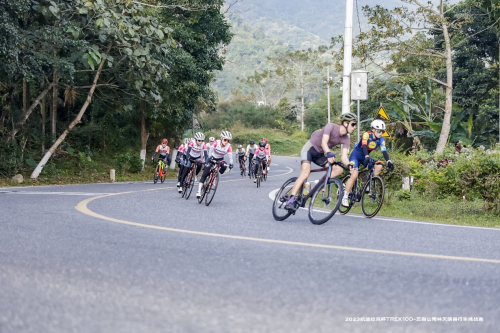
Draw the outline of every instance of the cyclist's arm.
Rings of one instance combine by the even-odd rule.
[[[330,152],[330,148],[328,147],[329,135],[324,134],[322,138],[321,146],[323,150],[324,154],[327,154],[325,153]]]
[[[233,164],[233,161],[232,150],[230,146],[227,152],[227,153],[229,156],[229,164]]]
[[[342,148],[341,159],[342,163],[346,166],[350,165],[349,164],[348,149],[349,148]]]
[[[186,153],[186,158],[187,160],[190,156],[190,154],[192,147],[190,146],[188,146]]]
[[[204,156],[204,160],[207,161],[208,159],[208,153],[206,149],[203,151]]]

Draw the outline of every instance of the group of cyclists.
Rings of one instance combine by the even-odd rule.
[[[224,174],[228,168],[233,169],[232,145],[231,147],[232,134],[228,131],[222,131],[218,141],[213,137],[209,138],[208,143],[205,143],[205,135],[201,132],[197,132],[193,138],[185,138],[182,144],[179,146],[175,161],[179,165],[177,187],[180,194],[182,191],[182,185],[190,169],[196,162],[196,179],[201,170],[202,166],[204,165],[202,176],[199,180],[198,189],[195,197],[200,198],[202,187],[213,166],[218,162],[220,165],[219,174]],[[242,176],[246,166],[247,159],[249,170],[253,170],[259,162],[263,164],[265,173],[269,172],[269,165],[271,161],[271,147],[266,138],[262,138],[256,146],[254,139],[250,140],[246,150],[240,144],[235,152],[240,168],[240,172]],[[164,138],[150,159],[154,160],[158,152],[159,154],[158,159],[164,161],[168,166],[171,162],[170,149],[167,145],[169,141]],[[229,164],[223,159],[227,153]],[[249,175],[250,179],[252,175],[250,171]]]
[[[374,160],[369,157],[371,152],[380,147],[389,169],[393,170],[394,166],[388,154],[383,135],[386,127],[382,120],[376,119],[371,122],[371,130],[363,133],[361,140],[355,144],[349,156],[350,141],[349,134],[353,133],[356,128],[358,119],[354,113],[345,113],[340,118],[340,124],[329,123],[322,128],[312,133],[310,138],[303,147],[301,153],[301,172],[292,189],[286,204],[288,210],[295,211],[298,207],[295,197],[302,185],[308,178],[311,172],[311,161],[323,168],[329,164],[333,165],[330,178],[335,178],[341,175],[344,170],[341,166],[334,164],[338,155],[331,151],[333,147],[342,145],[340,157],[342,164],[349,167],[350,177],[345,186],[342,206],[349,207],[348,197],[359,174],[359,167],[362,165],[366,167]],[[179,164],[178,191],[182,193],[182,184],[193,163],[197,163],[196,176],[200,173],[203,163],[204,169],[198,185],[197,198],[199,198],[203,184],[211,169],[215,163],[220,163],[219,173],[224,174],[228,167],[233,168],[232,148],[230,143],[233,135],[228,131],[222,131],[218,140],[211,136],[206,144],[205,135],[200,132],[196,133],[193,138],[186,138],[179,148],[175,161]],[[235,152],[242,176],[246,166],[245,162],[248,161],[250,179],[255,167],[262,162],[264,173],[268,173],[271,160],[271,146],[265,137],[257,143],[251,139],[245,150],[240,144]],[[159,158],[164,160],[169,166],[171,160],[167,139],[163,139],[161,144],[157,148],[152,158],[159,152]],[[374,163],[374,176],[380,175],[382,169],[382,165]],[[223,159],[227,153],[229,164]]]

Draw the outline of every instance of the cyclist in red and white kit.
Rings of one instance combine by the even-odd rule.
[[[199,188],[197,194],[196,193],[197,198],[201,198],[201,189],[206,179],[210,172],[212,167],[215,163],[220,162],[220,166],[219,173],[224,174],[228,165],[223,159],[227,153],[229,160],[229,169],[232,169],[233,165],[232,148],[230,142],[232,138],[232,134],[227,131],[221,131],[221,139],[214,142],[208,154],[208,158],[204,168],[203,174],[199,182]]]
[[[168,145],[167,147],[168,141],[166,138],[163,138],[161,144],[157,146],[157,147],[151,159],[153,162],[157,153],[159,153],[158,159],[160,160],[160,159],[164,161],[166,164],[166,168],[171,162],[170,152],[170,148]]]
[[[182,173],[179,174],[177,186],[179,192],[183,192],[182,191],[181,183],[182,184],[193,163],[197,163],[197,166],[195,174],[196,175],[200,172],[202,165],[202,157],[206,159],[208,158],[207,153],[206,145],[204,142],[205,136],[202,132],[197,132],[194,137],[194,140],[189,143],[187,147],[186,154],[185,152],[186,157],[184,161],[183,169]]]

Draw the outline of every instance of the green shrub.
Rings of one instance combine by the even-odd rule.
[[[125,167],[125,165],[129,162],[131,157],[129,153],[124,153],[116,156],[116,160],[117,170],[122,174],[123,174]]]
[[[128,164],[129,162],[129,169],[128,167],[129,172],[133,173],[137,173],[141,171],[142,171],[143,160],[141,159],[139,155],[135,154],[131,156],[130,157]]]

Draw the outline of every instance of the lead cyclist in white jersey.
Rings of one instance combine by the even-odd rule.
[[[201,189],[207,177],[210,173],[212,166],[216,163],[220,162],[220,166],[219,173],[224,174],[228,165],[223,159],[226,154],[228,155],[229,159],[229,169],[232,169],[233,165],[232,148],[230,142],[232,138],[232,134],[227,131],[221,131],[221,139],[214,142],[208,154],[208,160],[205,164],[203,174],[199,182],[199,188],[197,194],[196,193],[197,198],[201,198]]]

